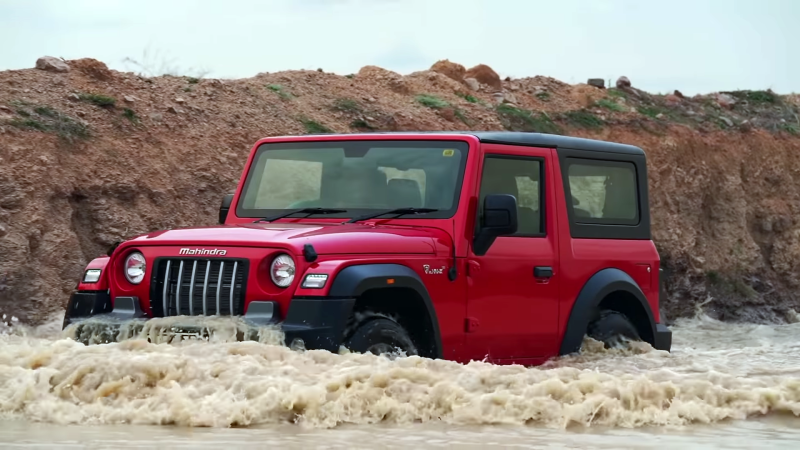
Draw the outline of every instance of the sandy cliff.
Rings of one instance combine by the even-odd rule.
[[[263,136],[328,131],[505,129],[550,132],[612,140],[638,145],[648,151],[654,235],[669,275],[665,308],[668,316],[690,315],[699,304],[712,315],[727,320],[789,320],[800,307],[800,219],[800,130],[798,98],[765,91],[718,93],[686,99],[679,92],[655,96],[632,87],[622,78],[615,88],[565,84],[547,77],[502,80],[486,65],[470,69],[443,60],[427,70],[404,76],[369,65],[354,75],[340,76],[319,71],[293,71],[258,75],[250,79],[224,80],[165,77],[150,78],[108,70],[102,62],[86,59],[73,61],[43,60],[34,69],[0,72],[0,313],[34,322],[63,306],[86,262],[116,240],[155,229],[214,223],[221,196],[234,188],[252,143]]]

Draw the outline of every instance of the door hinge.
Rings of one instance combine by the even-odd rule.
[[[478,319],[471,317],[467,317],[465,320],[465,330],[468,334],[469,333],[476,331],[479,326],[479,322]]]

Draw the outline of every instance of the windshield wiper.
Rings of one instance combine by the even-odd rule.
[[[395,214],[398,216],[409,214],[423,214],[438,211],[438,209],[426,208],[422,208],[407,207],[403,208],[399,208],[376,212],[356,217],[344,223],[354,223],[359,221],[366,220],[388,214]]]
[[[283,218],[296,214],[302,213],[306,213],[306,217],[315,214],[330,214],[343,213],[347,211],[344,209],[322,208],[301,208],[299,209],[291,210],[280,214],[256,220],[254,223],[263,222],[271,222]]]

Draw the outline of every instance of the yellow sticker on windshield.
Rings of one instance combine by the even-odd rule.
[[[443,156],[447,157],[451,157],[454,156],[455,152],[455,150],[453,149],[444,149],[443,152]]]

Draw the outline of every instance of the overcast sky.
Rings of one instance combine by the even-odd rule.
[[[352,73],[370,63],[403,73],[425,69],[438,59],[450,59],[468,67],[480,63],[488,64],[502,75],[516,77],[548,75],[570,83],[585,82],[590,76],[613,80],[624,74],[638,87],[663,94],[676,88],[689,95],[723,90],[771,88],[780,93],[800,92],[800,58],[796,52],[800,41],[800,0],[193,0],[0,0],[0,70],[30,68],[39,56],[49,55],[67,58],[94,57],[119,70],[135,68],[123,61],[127,57],[143,61],[155,69],[173,67],[187,73],[207,69],[211,78],[247,77],[262,72],[319,68],[341,74]]]

